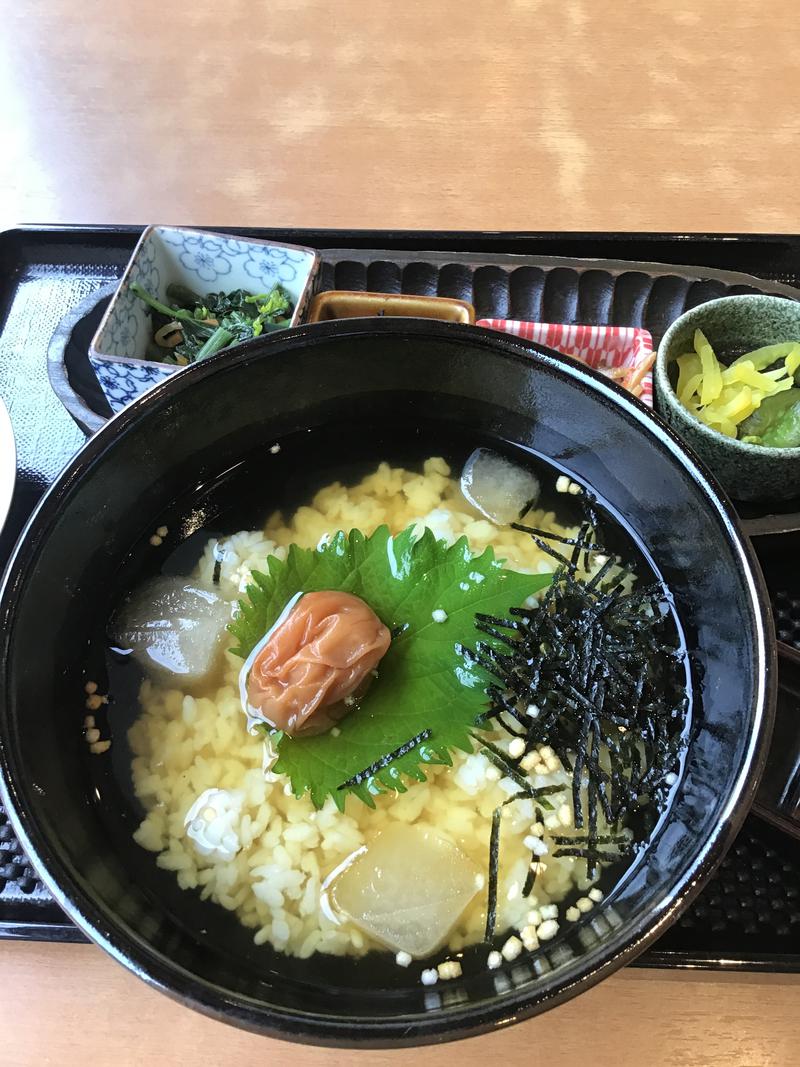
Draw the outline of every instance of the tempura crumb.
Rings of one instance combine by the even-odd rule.
[[[514,960],[521,954],[523,947],[522,941],[518,937],[511,935],[502,946],[501,953],[504,959],[509,962]]]
[[[547,919],[537,930],[537,935],[540,940],[549,940],[556,936],[559,929],[559,923],[554,919]]]
[[[525,752],[525,742],[523,738],[516,737],[518,738],[513,738],[508,747],[508,755],[513,759],[521,757]]]

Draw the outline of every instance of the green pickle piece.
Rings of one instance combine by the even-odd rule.
[[[774,426],[763,435],[762,440],[763,445],[771,447],[784,448],[800,447],[800,390],[789,390],[797,394],[794,404],[786,408],[783,414]]]
[[[740,438],[750,443],[756,443],[770,447],[800,447],[800,388],[792,388],[786,391],[765,398],[758,409],[751,414],[740,426]]]

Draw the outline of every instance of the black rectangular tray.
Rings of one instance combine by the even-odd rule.
[[[50,389],[45,357],[51,335],[63,316],[81,301],[120,276],[141,231],[141,227],[33,227],[0,233],[0,393],[10,410],[18,448],[17,484],[11,515],[0,537],[0,566],[41,494],[85,438]],[[321,288],[376,289],[389,278],[396,287],[430,285],[430,276],[447,258],[490,265],[509,255],[696,265],[698,293],[722,285],[718,271],[741,272],[774,282],[800,286],[800,236],[494,233],[386,231],[296,230],[236,230],[240,232],[315,247],[322,252]],[[751,969],[800,973],[800,850],[792,839],[751,815],[717,874],[685,915],[638,962],[645,966]],[[75,942],[84,939],[34,875],[0,807],[0,937]],[[782,638],[800,647],[800,566],[787,571],[783,559],[797,559],[800,534],[759,541]],[[515,293],[506,286],[492,290],[492,267],[488,265],[469,293],[482,315],[514,314]],[[580,322],[580,307],[567,312]],[[452,284],[465,283],[457,271]],[[726,288],[737,289],[734,278]]]

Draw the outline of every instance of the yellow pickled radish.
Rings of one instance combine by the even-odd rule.
[[[680,401],[685,404],[699,389],[702,378],[702,368],[700,358],[696,353],[692,352],[678,357],[676,361],[679,371],[676,392]]]
[[[784,379],[789,373],[785,364],[783,367],[779,367],[772,370],[764,371],[760,372],[762,376],[772,381],[779,381]]]
[[[795,385],[793,377],[787,377],[778,381],[771,395],[789,390]]]
[[[729,437],[736,438],[737,430],[736,424],[731,420],[723,417],[717,413],[706,408],[698,410],[697,414],[699,419],[711,428]]]
[[[779,360],[788,357],[796,347],[800,347],[797,342],[781,342],[756,349],[745,353],[732,362],[729,366],[733,367],[746,361],[752,363],[757,370],[763,370],[771,366]]]
[[[800,340],[768,345],[745,353],[726,366],[720,363],[710,343],[701,330],[696,330],[693,339],[695,351],[683,354],[677,358],[679,373],[675,392],[683,406],[704,424],[726,436],[736,438],[741,424],[746,422],[761,406],[763,401],[795,388],[795,376],[800,370]]]
[[[700,401],[699,393],[702,380],[702,372],[689,379],[686,385],[686,389],[683,395],[679,395],[679,399],[686,405],[692,404],[699,405]]]
[[[777,377],[767,372],[758,371],[750,361],[746,361],[727,368],[721,373],[724,385],[740,382],[744,385],[770,395],[778,389]],[[781,375],[785,374],[785,370],[781,367]]]
[[[732,421],[735,425],[747,418],[755,409],[757,405],[753,400],[753,391],[746,385],[734,391],[734,395],[721,396],[715,408],[721,418]]]
[[[694,335],[694,347],[700,358],[703,375],[700,392],[701,403],[704,407],[717,399],[722,391],[723,385],[721,367],[712,347],[703,333],[698,328]]]

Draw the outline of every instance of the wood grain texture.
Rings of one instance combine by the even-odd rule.
[[[3,150],[0,160],[0,222],[119,222],[424,228],[793,231],[798,224],[797,163],[800,25],[794,0],[775,0],[767,6],[716,0],[622,0],[616,3],[587,0],[436,0],[350,0],[336,5],[318,0],[199,0],[187,5],[150,0],[127,4],[97,0],[0,0],[0,108]]]
[[[100,1067],[211,1067],[291,1064],[295,1067],[398,1067],[412,1061],[415,1067],[445,1067],[448,1063],[476,1067],[490,1060],[513,1067],[541,1064],[605,1067],[785,1067],[796,1062],[800,1038],[800,1017],[797,1012],[800,978],[750,975],[722,976],[626,970],[578,999],[540,1017],[493,1034],[456,1044],[402,1052],[329,1050],[289,1045],[238,1031],[184,1009],[139,982],[94,947],[0,943],[0,980],[4,1021],[2,1067],[82,1067],[88,1062]]]

